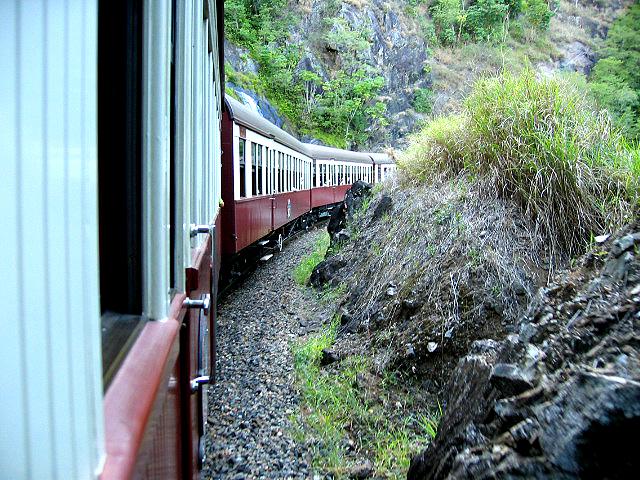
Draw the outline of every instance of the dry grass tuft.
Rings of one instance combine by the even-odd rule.
[[[538,79],[530,69],[519,75],[506,73],[499,77],[478,81],[465,103],[461,114],[436,119],[416,135],[410,148],[402,155],[399,164],[407,180],[427,183],[436,178],[454,178],[463,172],[489,179],[492,191],[500,197],[514,200],[535,223],[536,229],[545,234],[554,252],[559,255],[574,255],[580,253],[591,235],[614,229],[628,219],[637,202],[640,167],[640,154],[628,145],[612,127],[609,118],[603,113],[596,111],[581,88],[565,78]]]

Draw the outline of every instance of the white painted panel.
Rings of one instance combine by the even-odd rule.
[[[170,58],[171,6],[168,0],[146,0],[144,7],[144,30],[143,89],[143,177],[142,181],[143,193],[143,213],[144,277],[143,304],[144,312],[150,319],[164,319],[168,312],[169,296],[169,164],[170,142]]]
[[[190,230],[191,166],[192,162],[191,153],[192,144],[190,127],[191,123],[191,54],[192,6],[191,2],[178,2],[176,10],[176,54],[174,59],[176,84],[175,88],[176,96],[176,119],[175,156],[175,165],[177,178],[175,195],[176,201],[176,228],[177,230],[174,263],[176,286],[179,291],[185,291],[185,277],[184,268],[191,266],[190,243]]]
[[[5,233],[4,252],[0,260],[0,298],[7,321],[1,323],[0,331],[2,371],[0,377],[3,393],[0,398],[0,470],[3,478],[92,478],[96,476],[103,460],[103,432],[100,332],[98,300],[96,103],[97,11],[95,0],[71,0],[65,3],[33,1],[0,2],[0,42],[6,55],[0,56],[0,69],[6,73],[0,80],[2,184],[0,191],[0,227]]]
[[[4,52],[0,57],[0,71],[5,72],[0,79],[0,156],[3,174],[0,178],[0,228],[3,233],[3,253],[0,257],[0,303],[3,309],[3,318],[0,322],[0,340],[2,344],[0,351],[0,384],[3,390],[0,401],[0,471],[8,478],[29,478],[30,451],[27,447],[28,432],[26,420],[29,406],[26,402],[25,381],[26,375],[24,357],[26,353],[23,342],[25,338],[24,306],[18,297],[22,287],[21,243],[22,218],[18,215],[20,183],[23,172],[20,156],[20,130],[16,121],[19,110],[20,77],[15,73],[8,74],[16,71],[16,55],[18,51],[18,33],[16,19],[19,14],[19,1],[0,3],[0,43]]]
[[[202,43],[203,5],[202,0],[193,0],[192,25],[192,111],[193,118],[192,129],[192,144],[193,166],[191,180],[192,185],[191,210],[191,220],[195,223],[201,223],[202,215],[201,211],[202,201],[202,166],[204,162],[203,141],[203,110],[202,91],[203,87],[202,70],[203,47]],[[196,246],[200,239],[194,238],[192,247]]]

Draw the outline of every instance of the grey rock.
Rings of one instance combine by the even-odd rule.
[[[375,206],[371,219],[371,224],[381,219],[383,216],[391,211],[393,206],[392,199],[390,196],[385,194],[380,199]]]
[[[635,239],[633,235],[629,234],[624,236],[620,238],[615,241],[612,249],[611,250],[611,254],[615,257],[619,257],[625,252],[633,248],[635,243]]]
[[[516,365],[512,364],[497,364],[493,369],[490,378],[491,383],[501,394],[501,396],[512,396],[517,395],[533,387],[532,375]]]
[[[320,359],[320,365],[322,366],[326,366],[339,361],[341,360],[341,357],[335,351],[327,349],[323,349],[322,351],[322,355]]]
[[[358,465],[352,468],[348,476],[353,479],[364,479],[369,478],[373,475],[374,471],[372,463],[369,461]]]

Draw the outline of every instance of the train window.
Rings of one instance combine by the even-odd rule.
[[[255,171],[256,179],[256,195],[261,195],[263,192],[263,181],[262,174],[263,170],[262,159],[262,154],[263,148],[260,144],[256,144],[256,167]]]
[[[272,193],[277,193],[277,152],[273,151],[272,152],[272,164],[273,168],[272,187]]]
[[[265,157],[265,178],[264,191],[265,195],[271,195],[271,158],[269,148],[264,147],[265,154],[264,159]]]
[[[143,256],[142,227],[142,192],[141,188],[142,164],[142,43],[142,12],[141,1],[109,2],[101,1],[98,28],[98,187],[100,295],[102,337],[103,379],[105,389],[146,321],[142,315],[142,260]]]
[[[287,190],[287,177],[288,173],[287,166],[287,155],[283,153],[282,156],[282,167],[283,171],[282,182],[282,192],[286,192]]]
[[[287,177],[288,173],[287,162],[287,155],[283,153],[282,156],[282,192],[286,192],[287,190]]]
[[[269,151],[268,147],[263,147],[264,151],[263,152],[263,163],[262,167],[263,169],[263,188],[262,193],[266,195],[269,193]]]
[[[295,187],[294,183],[295,177],[295,159],[293,156],[289,156],[290,173],[289,178],[289,191],[293,191]]]
[[[251,193],[254,197],[257,193],[256,171],[257,153],[257,145],[251,141],[251,166],[252,164],[251,173]]]
[[[292,157],[293,167],[293,178],[292,189],[297,191],[298,187],[298,160],[296,157]]]
[[[246,140],[240,137],[239,142],[239,152],[238,150],[239,166],[240,166],[239,171],[240,194],[240,198],[246,198],[246,182],[245,178],[246,158]]]
[[[272,189],[272,177],[273,173],[272,168],[272,150],[267,148],[265,149],[266,153],[266,181],[265,194],[271,195],[273,190]]]
[[[286,172],[285,187],[285,191],[290,191],[291,189],[291,157],[290,155],[286,155]]]
[[[292,166],[293,164],[292,171],[292,190],[297,190],[298,186],[297,182],[298,178],[298,160],[297,158],[292,156]]]
[[[278,184],[277,189],[280,194],[283,190],[283,156],[282,152],[278,152]]]

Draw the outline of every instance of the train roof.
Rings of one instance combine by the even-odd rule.
[[[267,137],[272,138],[284,145],[317,160],[332,160],[344,162],[372,164],[393,164],[391,157],[385,153],[375,153],[357,152],[314,144],[304,143],[275,125],[231,96],[225,94],[225,104],[233,121]]]
[[[373,160],[376,164],[395,164],[395,162],[390,155],[389,155],[385,153],[370,153],[367,155],[370,155]]]
[[[301,153],[306,154],[306,149],[303,143],[291,135],[267,120],[260,115],[230,96],[226,94],[225,102],[231,118],[235,122],[242,125],[263,135],[274,139],[280,143]]]
[[[332,160],[344,162],[361,163],[372,164],[373,162],[371,155],[366,153],[357,152],[330,147],[306,143],[308,144],[304,144],[308,155],[317,160]]]

